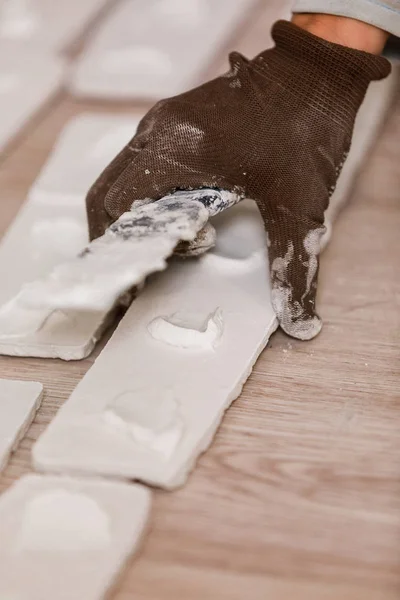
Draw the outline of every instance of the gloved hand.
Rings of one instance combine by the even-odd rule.
[[[209,188],[227,190],[256,201],[265,223],[269,253],[273,305],[281,326],[288,334],[301,339],[312,339],[322,327],[315,306],[321,237],[324,232],[324,213],[349,150],[355,118],[370,82],[388,76],[391,66],[384,58],[328,42],[305,31],[286,21],[278,21],[271,32],[276,45],[250,61],[235,52],[230,57],[231,68],[228,73],[184,94],[158,103],[141,121],[136,135],[105,170],[88,194],[87,205],[91,238],[97,237],[135,201],[148,198],[156,200],[175,190]]]

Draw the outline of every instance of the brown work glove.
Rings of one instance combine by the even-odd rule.
[[[88,194],[87,204],[91,238],[99,236],[110,223],[130,208],[134,201],[148,198],[156,200],[175,190],[206,188],[215,188],[233,191],[256,201],[265,223],[268,241],[273,305],[281,326],[288,334],[301,339],[311,339],[321,330],[321,322],[315,311],[320,242],[324,229],[324,213],[349,150],[355,117],[370,82],[388,76],[391,67],[386,59],[325,41],[283,20],[274,25],[272,33],[276,46],[250,61],[237,53],[230,55],[231,71],[185,94],[157,103],[141,121],[136,135],[105,170]]]

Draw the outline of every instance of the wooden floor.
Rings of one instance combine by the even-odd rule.
[[[121,578],[112,600],[302,600],[394,600],[400,598],[400,147],[400,98],[354,191],[350,205],[340,217],[331,244],[323,257],[319,305],[325,324],[322,334],[312,342],[300,343],[277,332],[259,360],[240,398],[230,409],[211,448],[199,462],[186,487],[174,493],[156,491],[149,532],[138,555]],[[104,110],[105,106],[77,102],[62,93],[7,150],[0,165],[0,233],[7,229],[63,126],[71,115],[90,109]],[[0,377],[42,380],[46,390],[43,406],[0,482],[1,491],[30,469],[30,447],[93,361],[98,350],[87,360],[71,363],[54,360],[0,358]],[[269,23],[282,9],[282,2],[264,3],[264,15],[255,14],[229,45],[254,52],[269,44]],[[211,73],[221,64],[221,57],[217,57]]]

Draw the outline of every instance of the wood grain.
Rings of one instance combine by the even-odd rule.
[[[125,571],[112,597],[116,600],[140,599],[147,600],[244,600],[340,600],[396,600],[400,593],[400,379],[399,375],[400,301],[399,235],[400,227],[400,104],[399,100],[357,184],[351,202],[338,221],[332,242],[322,260],[319,306],[325,322],[323,333],[311,343],[296,342],[277,332],[262,355],[239,400],[230,408],[210,450],[201,458],[186,487],[174,493],[155,491],[150,531],[139,555]],[[64,124],[71,116],[87,110],[127,111],[130,107],[73,101],[64,92],[23,133],[7,150],[0,165],[0,232],[4,232],[17,211]],[[0,377],[41,380],[46,390],[42,409],[0,481],[1,491],[30,469],[30,447],[95,359],[99,347],[91,357],[81,362],[0,357]],[[248,23],[236,45],[239,49],[263,47],[260,12],[254,12],[253,24]],[[277,15],[277,2],[264,5],[265,37],[269,40],[268,23]],[[217,57],[209,72],[220,69],[221,57]]]

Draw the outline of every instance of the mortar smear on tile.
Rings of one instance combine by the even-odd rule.
[[[15,550],[19,552],[23,551],[62,552],[80,552],[100,550],[108,546],[111,542],[109,517],[92,498],[84,494],[55,488],[54,490],[47,491],[34,497],[26,506],[21,523],[21,527],[16,537]]]
[[[218,343],[223,333],[223,317],[222,310],[218,308],[201,323],[196,323],[198,320],[198,315],[176,313],[169,317],[157,317],[149,323],[148,328],[149,333],[153,339],[180,348],[207,350],[213,350]]]
[[[14,299],[8,308],[9,314],[12,306],[24,308],[75,310],[93,310],[106,311],[112,308],[120,295],[128,291],[132,286],[141,284],[150,273],[165,269],[167,265],[166,261],[180,241],[191,242],[206,224],[210,217],[241,200],[238,194],[206,189],[198,191],[178,192],[152,203],[138,202],[107,229],[103,236],[93,241],[76,259],[56,266],[50,274],[42,279],[25,285]]]
[[[147,389],[135,390],[122,393],[109,403],[103,415],[104,420],[111,429],[129,437],[146,450],[153,451],[160,454],[166,461],[170,458],[180,441],[184,432],[184,425],[178,403],[171,390],[163,390],[162,395],[159,389]]]

